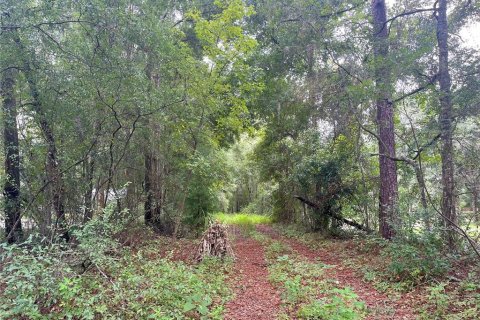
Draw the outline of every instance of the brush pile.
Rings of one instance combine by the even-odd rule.
[[[229,242],[226,226],[219,223],[219,222],[215,222],[210,224],[209,228],[205,231],[202,237],[201,242],[197,250],[196,255],[196,261],[198,262],[202,261],[205,257],[217,257],[221,258],[230,257],[234,258],[234,254]]]

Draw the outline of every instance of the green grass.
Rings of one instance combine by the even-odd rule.
[[[221,213],[217,213],[213,215],[213,219],[225,224],[229,225],[233,225],[248,226],[262,224],[268,224],[272,223],[272,218],[268,216],[253,214],[242,213],[232,214]]]

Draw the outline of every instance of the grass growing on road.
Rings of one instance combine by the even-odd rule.
[[[218,220],[222,223],[229,225],[250,226],[261,224],[268,224],[272,223],[271,217],[263,215],[253,214],[242,213],[232,214],[221,213],[217,213],[213,215],[214,220]]]
[[[323,270],[332,267],[319,262],[312,262],[299,255],[286,243],[263,236],[260,240],[265,247],[265,255],[267,262],[270,282],[282,291],[282,297],[283,304],[279,319],[289,319],[293,316],[299,319],[306,319],[359,320],[364,319],[367,313],[366,305],[350,288],[339,286],[336,280],[327,278]]]

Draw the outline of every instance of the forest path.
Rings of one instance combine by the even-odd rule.
[[[354,269],[343,264],[340,256],[337,252],[328,251],[323,248],[312,250],[300,241],[282,236],[270,226],[266,225],[258,225],[257,231],[273,239],[284,243],[290,246],[296,253],[305,257],[311,261],[320,261],[324,264],[335,267],[326,269],[327,274],[329,278],[337,280],[339,285],[345,287],[350,287],[368,307],[369,313],[366,319],[371,320],[394,320],[405,320],[416,319],[411,307],[412,303],[405,299],[394,300],[377,290],[369,283],[362,280],[362,276]]]
[[[234,236],[233,248],[236,258],[234,266],[232,284],[235,296],[226,306],[225,320],[275,320],[281,303],[279,291],[272,286],[268,279],[268,272],[264,254],[264,248],[259,242],[249,237],[245,237],[238,229],[233,229]]]

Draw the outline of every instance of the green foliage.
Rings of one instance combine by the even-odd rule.
[[[277,257],[288,257],[287,253],[288,254],[292,252],[292,249],[288,246],[282,242],[278,241],[272,241],[268,246],[265,251],[265,254],[267,259],[273,259]]]
[[[132,257],[125,257],[124,266],[118,275],[120,288],[111,287],[115,294],[111,303],[112,308],[121,301],[128,301],[124,310],[110,310],[110,314],[126,318],[135,317],[155,319],[184,319],[188,313],[198,314],[202,318],[218,318],[223,306],[213,304],[213,299],[224,301],[228,296],[228,290],[223,283],[225,266],[218,261],[207,261],[203,263],[196,269],[179,262],[174,262],[164,259],[146,260],[154,251],[150,248],[145,248]],[[139,287],[143,288],[140,292]]]
[[[341,214],[342,207],[353,194],[353,185],[349,180],[355,177],[356,167],[352,158],[354,147],[344,135],[340,135],[331,143],[321,148],[315,146],[320,143],[318,137],[310,137],[306,136],[305,139],[309,139],[318,140],[314,144],[313,150],[307,150],[312,154],[302,157],[300,162],[295,168],[295,176],[299,184],[301,192],[321,206],[319,209],[311,210],[312,221],[311,225],[312,229],[325,231],[328,226],[329,219],[328,214]]]
[[[206,224],[208,219],[209,213],[213,212],[219,209],[218,192],[223,186],[227,174],[225,170],[224,160],[220,154],[215,152],[212,152],[205,156],[197,153],[187,165],[190,179],[184,182],[188,185],[187,195],[185,202],[185,215],[184,222],[191,226],[198,229],[202,229]]]
[[[119,251],[121,247],[115,236],[125,229],[128,223],[134,219],[127,210],[118,213],[113,205],[109,205],[103,210],[103,214],[97,215],[82,227],[74,230],[73,235],[79,243],[74,254],[82,256],[86,260],[94,264],[111,266],[116,263],[116,259],[111,253]]]
[[[245,227],[251,227],[255,225],[262,224],[272,224],[272,218],[268,216],[261,215],[255,214],[242,213],[234,214],[221,213],[217,213],[213,215],[213,219],[225,224],[230,225],[237,225]]]
[[[146,242],[134,250],[120,247],[115,237],[121,222],[113,217],[119,214],[111,210],[106,210],[103,217],[98,217],[87,223],[83,229],[74,233],[79,243],[78,247],[63,247],[58,244],[44,245],[33,242],[32,238],[26,243],[19,246],[2,246],[0,284],[3,289],[0,298],[0,319],[24,318],[33,319],[95,319],[102,318],[181,319],[198,317],[200,319],[222,319],[223,304],[231,295],[224,281],[230,267],[230,263],[208,258],[196,267],[161,257],[157,249],[167,244],[161,239]],[[79,270],[79,262],[88,264]]]
[[[248,235],[253,239],[259,242],[263,245],[267,245],[267,244],[271,243],[272,239],[260,232],[258,232],[254,229],[252,230],[247,230],[249,231]]]
[[[438,249],[438,248],[430,243],[425,243],[421,245],[415,245],[407,243],[397,242],[393,242],[386,247],[381,253],[389,262],[387,273],[391,280],[405,282],[412,285],[417,284],[423,281],[429,281],[436,277],[443,275],[449,270],[450,266],[447,260]]]
[[[436,317],[440,317],[444,316],[449,306],[450,301],[449,300],[450,297],[445,293],[445,288],[447,284],[445,283],[439,283],[439,284],[428,288],[428,297],[429,302],[434,304],[435,308],[435,315]]]
[[[443,198],[438,178],[443,158],[432,139],[439,132],[438,92],[434,89],[435,21],[426,14],[402,16],[416,7],[414,1],[398,1],[388,7],[388,17],[403,17],[389,25],[387,58],[373,60],[368,1],[308,0],[211,0],[207,1],[83,0],[30,1],[1,0],[0,71],[12,74],[15,122],[19,127],[18,147],[21,157],[21,181],[22,216],[48,236],[64,210],[74,241],[68,245],[29,238],[25,244],[1,247],[0,318],[55,318],[78,319],[107,318],[219,318],[222,311],[223,268],[211,261],[194,268],[159,257],[155,241],[148,242],[153,248],[125,249],[117,239],[144,207],[143,200],[153,198],[154,220],[200,231],[214,211],[243,212],[237,215],[217,214],[214,218],[249,229],[253,237],[266,244],[272,282],[283,290],[284,303],[297,309],[303,302],[306,317],[335,317],[330,310],[339,309],[345,318],[352,316],[352,297],[347,289],[332,289],[322,272],[324,266],[298,258],[291,249],[253,231],[256,223],[299,222],[316,230],[345,230],[325,214],[334,213],[377,227],[379,166],[374,114],[372,107],[382,85],[374,64],[387,66],[396,84],[384,83],[389,100],[395,101],[394,120],[398,157],[409,157],[422,169],[428,192],[428,204],[420,202],[417,177],[410,162],[398,161],[399,203],[398,241],[390,244],[366,240],[359,252],[382,251],[386,270],[366,270],[364,277],[382,289],[404,290],[444,275],[451,267],[440,249],[444,242],[440,219],[432,208]],[[479,97],[478,52],[461,46],[457,37],[450,37],[453,114],[455,118],[455,178],[459,207],[478,207]],[[453,304],[468,317],[478,311],[478,282],[462,280],[455,297],[467,298],[455,305],[450,299],[449,285],[438,284],[428,290],[430,304],[440,318],[449,316],[446,305]],[[478,5],[456,1],[449,7],[450,32],[457,34],[478,12]],[[460,226],[473,223],[467,233],[476,239],[479,231],[474,210],[457,215]],[[313,247],[321,245],[314,236],[291,229],[284,231]],[[302,195],[319,204],[319,210],[305,207],[292,196]],[[318,288],[328,288],[326,300],[317,300]],[[88,212],[94,212],[94,218],[79,228]],[[114,206],[102,211],[104,195]],[[5,132],[2,139],[18,140]],[[5,173],[0,171],[0,181],[5,183]]]
[[[300,319],[315,320],[327,319],[338,320],[355,320],[364,318],[366,309],[365,303],[358,300],[358,296],[349,288],[347,287],[342,289],[334,288],[328,294],[329,298],[325,298],[320,300],[316,300],[306,305],[302,306],[298,312],[298,316]]]
[[[228,173],[228,182],[223,186],[222,191],[219,195],[223,202],[223,212],[230,212],[257,213],[269,216],[272,212],[272,194],[275,190],[275,186],[268,182],[262,182],[260,178],[259,167],[254,158],[254,151],[260,141],[261,131],[251,131],[248,135],[245,133],[240,136],[231,147],[225,151],[225,156]]]
[[[323,287],[322,283],[316,279],[323,275],[323,266],[319,264],[312,264],[302,260],[299,260],[289,255],[283,255],[269,259],[274,262],[269,268],[269,278],[271,282],[282,287],[283,290],[282,295],[284,302],[290,305],[294,305],[306,301],[312,296],[314,296],[316,291]],[[267,256],[274,257],[273,251],[274,253],[277,249],[273,243],[267,250]]]
[[[6,319],[24,316],[31,319],[42,319],[41,306],[54,304],[59,297],[58,292],[59,283],[64,276],[70,276],[72,272],[60,257],[62,253],[61,248],[57,245],[51,245],[47,246],[39,245],[33,242],[33,238],[30,236],[23,246],[14,245],[10,246],[2,245],[2,252],[0,258],[2,266],[0,273],[0,283],[4,288],[0,298],[0,319]]]
[[[92,319],[102,306],[101,300],[107,298],[99,289],[96,294],[88,294],[97,286],[101,286],[101,282],[90,274],[85,273],[86,269],[91,268],[105,275],[105,271],[112,272],[118,268],[120,249],[119,243],[115,238],[116,234],[123,229],[128,220],[127,212],[116,212],[113,206],[108,206],[102,215],[97,216],[83,227],[74,231],[73,235],[79,243],[77,247],[68,246],[61,243],[48,243],[44,238],[40,243],[32,236],[22,245],[4,246],[0,261],[2,265],[0,285],[4,285],[5,289],[0,298],[0,309],[5,319],[22,316],[31,319],[46,319],[58,317]],[[46,312],[51,313],[51,317],[46,317]]]
[[[421,308],[420,319],[446,319],[450,320],[475,319],[478,315],[480,303],[480,297],[479,293],[480,284],[477,276],[471,273],[467,277],[458,284],[454,282],[443,281],[437,284],[434,284],[426,288],[425,292],[427,297],[427,304]]]
[[[366,312],[366,307],[364,303],[358,300],[358,296],[349,288],[337,288],[333,279],[326,279],[324,270],[329,267],[320,263],[310,262],[296,255],[291,248],[284,243],[279,241],[270,241],[265,251],[267,260],[270,264],[269,268],[269,279],[274,285],[279,286],[282,290],[282,300],[285,305],[284,313],[287,314],[295,312],[297,317],[301,319],[363,319]],[[318,301],[319,295],[326,297]]]

